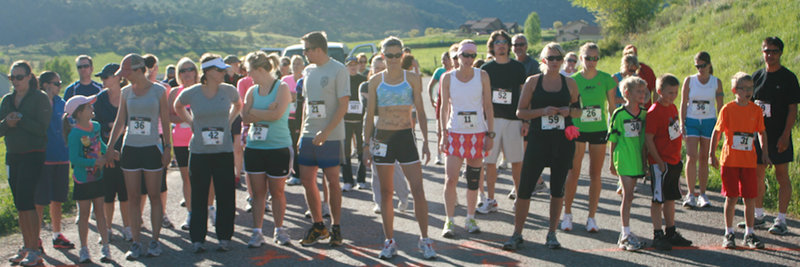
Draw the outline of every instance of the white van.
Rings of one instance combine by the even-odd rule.
[[[348,57],[357,55],[359,53],[365,53],[368,58],[377,53],[377,49],[375,45],[371,43],[357,45],[351,50],[348,49],[346,45],[340,42],[328,42],[328,55],[332,58],[344,64],[345,59]],[[282,56],[291,57],[294,55],[298,55],[303,56],[303,44],[297,44],[286,47],[283,51]]]

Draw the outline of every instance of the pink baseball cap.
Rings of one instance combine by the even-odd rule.
[[[65,113],[69,116],[71,116],[76,109],[80,106],[84,104],[91,104],[95,103],[96,99],[96,95],[88,96],[79,95],[75,95],[68,100],[65,105]]]

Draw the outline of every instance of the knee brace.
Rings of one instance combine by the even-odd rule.
[[[479,182],[482,168],[480,167],[475,167],[467,166],[465,174],[467,181],[467,188],[470,190],[478,190],[479,188]]]

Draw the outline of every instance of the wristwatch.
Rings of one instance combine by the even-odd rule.
[[[496,135],[496,133],[492,131],[488,131],[487,133],[486,131],[486,136],[488,136],[490,138],[494,138]]]

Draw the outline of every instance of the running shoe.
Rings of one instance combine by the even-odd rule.
[[[131,246],[129,250],[125,255],[126,259],[130,261],[138,259],[141,256],[142,252],[142,248],[140,243],[136,242],[134,242]]]
[[[292,177],[286,181],[287,185],[299,185],[301,184],[301,180],[298,178],[296,177]]]
[[[586,231],[590,233],[595,233],[599,232],[599,227],[597,226],[594,218],[587,218],[586,227]]]
[[[640,249],[645,245],[639,241],[638,237],[637,237],[632,233],[625,237],[623,233],[620,233],[620,235],[618,243],[619,248],[624,250],[631,251],[635,251]]]
[[[765,248],[765,244],[754,234],[750,233],[752,234],[746,235],[745,234],[744,240],[745,238],[745,243],[748,247],[756,249],[761,249]]]
[[[248,247],[251,248],[258,248],[262,246],[265,242],[263,234],[261,232],[253,231],[251,237],[251,238],[248,243]]]
[[[672,245],[664,234],[663,231],[659,230],[655,235],[653,239],[653,243],[652,246],[656,249],[660,250],[667,251],[672,249]]]
[[[175,227],[174,226],[173,224],[169,219],[165,213],[163,216],[162,223],[162,227],[165,228],[171,229]]]
[[[379,258],[382,259],[389,259],[393,257],[393,256],[397,254],[397,246],[394,240],[395,239],[386,239],[383,244],[383,248],[379,254]]]
[[[532,196],[535,196],[536,194],[543,193],[545,194],[549,192],[549,188],[547,186],[544,182],[537,184],[532,194]]]
[[[516,198],[516,193],[515,189],[511,189],[513,190],[508,194],[508,198],[512,200],[515,200]]]
[[[683,207],[693,208],[697,207],[697,200],[695,196],[691,194],[690,194],[686,196],[684,201],[683,203]]]
[[[290,237],[286,229],[282,227],[276,227],[274,230],[274,237],[273,241],[276,243],[280,245],[285,245],[289,244],[290,240]]]
[[[311,218],[312,216],[311,217],[311,213],[310,209],[309,210],[308,208],[304,214],[306,218]]]
[[[182,207],[186,207],[186,200],[184,199],[183,198],[180,202],[180,206]]]
[[[9,258],[8,261],[14,264],[18,264],[25,259],[25,258],[27,254],[28,250],[24,248],[20,248],[17,252],[17,254]]]
[[[754,219],[754,229],[766,229],[767,227],[767,223],[766,216],[764,216],[760,218],[756,217]],[[738,228],[744,229],[746,226],[746,221],[742,221],[737,224]]]
[[[772,227],[769,228],[769,233],[776,235],[785,235],[789,233],[788,230],[787,226],[785,222],[781,222],[780,220],[776,218]]]
[[[322,202],[322,217],[326,218],[330,218],[331,216],[330,207],[328,203],[326,202]]]
[[[352,190],[353,190],[354,185],[351,183],[344,183],[344,185],[342,187],[342,191],[344,192],[348,192]]]
[[[435,165],[444,165],[444,162],[440,159],[438,159],[435,161]]]
[[[375,204],[373,208],[373,213],[378,214],[382,213],[381,212],[381,208],[379,204]]]
[[[483,204],[476,209],[479,213],[486,214],[490,213],[491,212],[497,212],[498,210],[498,204],[496,200],[492,199],[487,199]]]
[[[477,224],[477,221],[473,218],[468,218],[465,223],[465,229],[467,229],[468,233],[474,234],[481,233],[480,228]]]
[[[265,202],[264,211],[267,213],[271,212],[270,205],[271,201],[269,200],[268,200]]]
[[[181,225],[181,229],[184,230],[189,230],[190,228],[190,226],[191,214],[188,214],[186,219],[184,223]]]
[[[252,211],[252,199],[248,197],[246,201],[246,204],[245,209],[247,213],[251,213]],[[266,205],[265,206],[266,208]]]
[[[510,238],[510,239],[503,244],[503,250],[517,250],[523,243],[522,235],[519,233],[515,232]]]
[[[203,245],[203,243],[199,242],[194,242],[192,245],[192,252],[198,254],[196,253],[201,253],[205,251],[205,249]]]
[[[548,233],[546,237],[546,241],[545,245],[549,248],[552,249],[556,249],[561,248],[561,244],[558,242],[555,231],[548,232]]]
[[[89,252],[87,247],[83,247],[80,249],[79,256],[79,263],[87,263],[91,262],[91,260]]]
[[[131,242],[132,240],[132,235],[130,227],[125,227],[122,232],[123,236],[123,239],[128,242]],[[188,222],[188,219],[187,220]]]
[[[623,191],[622,185],[618,180],[617,185],[616,193],[619,195],[622,195]]]
[[[367,190],[371,188],[369,186],[366,182],[362,182],[357,184],[357,189],[363,190]]]
[[[421,236],[418,242],[418,247],[421,251],[422,250],[424,260],[425,259],[433,259],[433,258],[437,257],[437,253],[435,251],[433,247],[433,240],[429,238],[422,238]]]
[[[409,204],[408,200],[402,201],[402,200],[398,202],[398,206],[397,208],[400,212],[404,212],[409,210]]]
[[[454,228],[454,223],[451,221],[446,221],[442,231],[442,236],[446,238],[453,238],[455,237]]]
[[[22,261],[19,262],[19,265],[24,266],[38,266],[43,264],[44,262],[40,252],[35,250],[30,250]]]
[[[162,249],[160,243],[154,240],[150,242],[148,248],[147,255],[151,257],[156,257],[160,256],[163,250]]]
[[[339,225],[333,225],[331,226],[330,235],[330,240],[329,242],[330,246],[341,246],[343,243],[343,239],[341,233],[341,231]]]
[[[111,262],[111,257],[110,248],[108,244],[107,244],[103,246],[101,250],[101,256],[100,261],[104,263],[108,263]]]
[[[300,244],[303,246],[310,246],[316,244],[318,240],[327,239],[330,235],[328,229],[323,227],[324,228],[316,229],[318,228],[312,226],[308,231],[305,237],[301,240],[300,239]]]
[[[218,246],[216,250],[218,252],[227,252],[231,250],[230,245],[230,240],[219,240]]]
[[[701,194],[697,199],[697,206],[701,208],[711,207],[713,205],[705,194]]]
[[[65,237],[64,236],[63,234],[59,234],[56,239],[53,239],[53,247],[57,249],[71,249],[75,247],[75,245]]]
[[[683,247],[692,246],[693,242],[689,240],[684,238],[679,232],[675,232],[673,235],[668,237],[667,239],[671,244],[673,246]]]
[[[729,249],[733,249],[736,247],[735,242],[735,235],[731,233],[727,233],[724,237],[722,247],[725,248]]]
[[[208,209],[208,216],[211,221],[212,225],[215,226],[216,226],[216,210],[214,206],[209,206]]]
[[[570,231],[573,229],[572,220],[572,214],[569,214],[565,213],[562,218],[562,220],[560,226],[561,230],[566,231]]]

